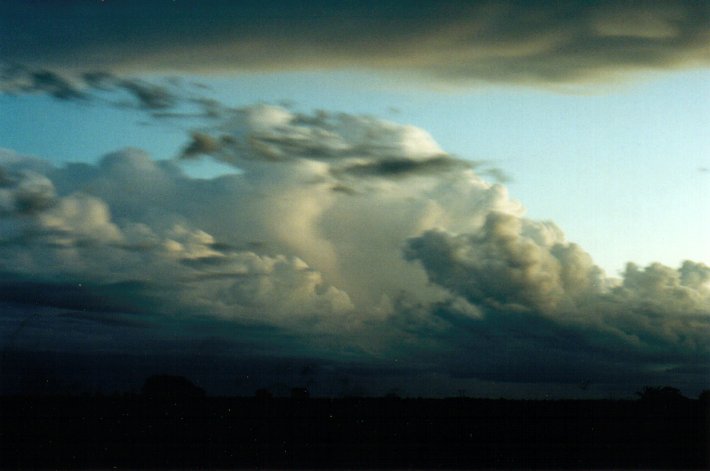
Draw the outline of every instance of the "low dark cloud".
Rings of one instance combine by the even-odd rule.
[[[109,322],[111,313],[137,313],[144,312],[150,309],[150,294],[153,289],[147,283],[126,281],[112,284],[100,285],[90,282],[60,282],[40,281],[25,279],[17,274],[5,273],[0,277],[0,302],[7,302],[24,305],[30,307],[53,307],[73,310],[68,312],[72,313],[81,312],[106,313],[106,322]]]
[[[531,3],[514,1],[436,2],[370,1],[362,2],[245,2],[233,3],[211,0],[198,3],[165,0],[154,2],[80,2],[72,3],[3,1],[0,12],[3,21],[0,56],[7,63],[27,64],[34,67],[83,73],[95,71],[139,72],[281,70],[365,67],[385,71],[415,73],[452,83],[476,81],[532,83],[553,83],[596,80],[640,70],[706,66],[710,57],[708,49],[710,8],[705,2],[691,0],[671,2],[635,2],[589,1]],[[61,96],[68,90],[48,75],[37,78]],[[145,102],[151,106],[166,104],[150,99]]]
[[[59,314],[59,317],[92,323],[97,323],[105,325],[109,327],[120,327],[143,328],[153,327],[150,323],[132,318],[108,314],[104,312],[67,311]]]

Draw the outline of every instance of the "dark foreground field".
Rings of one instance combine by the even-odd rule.
[[[334,399],[208,398],[150,399],[137,396],[116,398],[7,397],[0,399],[0,462],[4,468],[232,468],[236,467],[459,468],[521,467],[568,468],[704,468],[710,466],[707,406],[694,399],[670,403],[635,401],[518,401],[463,399]]]

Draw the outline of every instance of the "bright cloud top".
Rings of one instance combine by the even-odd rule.
[[[528,220],[521,205],[509,197],[504,185],[487,183],[476,172],[475,165],[444,152],[425,130],[369,117],[324,113],[303,114],[279,107],[262,105],[241,109],[222,109],[205,128],[193,131],[181,155],[170,161],[153,161],[140,150],[123,150],[104,157],[98,164],[71,164],[58,169],[45,161],[4,151],[0,155],[0,264],[3,301],[89,310],[108,317],[121,312],[150,313],[172,318],[219,318],[244,326],[264,325],[289,333],[306,345],[321,347],[329,339],[373,359],[405,354],[416,364],[462,376],[515,381],[574,381],[579,377],[619,378],[627,369],[661,375],[689,366],[707,368],[710,342],[710,267],[689,261],[676,270],[656,263],[645,268],[629,264],[621,280],[609,279],[582,248],[567,241],[555,223]],[[213,158],[233,166],[234,173],[211,179],[193,179],[180,170],[182,159]],[[529,360],[557,366],[537,379],[523,373]]]

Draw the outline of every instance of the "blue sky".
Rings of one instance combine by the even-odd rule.
[[[670,384],[692,395],[707,387],[710,359],[710,140],[707,4],[693,1],[665,3],[572,2],[531,7],[523,2],[274,2],[78,2],[6,2],[0,5],[0,295],[0,341],[17,364],[3,371],[10,388],[28,384],[26,361],[56,365],[53,374],[89,388],[139,384],[147,367],[187,375],[219,394],[243,394],[288,381],[314,384],[316,394],[384,393],[393,388],[415,395],[446,395],[465,388],[477,395],[521,397],[604,397],[629,394],[646,384]],[[81,375],[87,364],[106,373]],[[234,383],[237,372],[252,379]]]

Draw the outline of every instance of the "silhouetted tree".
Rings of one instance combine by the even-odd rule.
[[[655,402],[670,402],[684,400],[686,399],[681,393],[679,389],[667,386],[657,387],[646,386],[640,391],[636,393],[642,401]]]
[[[705,404],[710,404],[710,389],[705,389],[700,393],[698,397],[699,401],[700,401]]]
[[[402,396],[401,391],[399,388],[392,388],[386,393],[384,397],[387,399],[401,399]]]
[[[306,388],[292,388],[291,393],[291,398],[294,399],[308,399],[309,397],[309,390]]]
[[[146,379],[141,392],[145,396],[155,398],[193,398],[205,396],[205,391],[186,378],[181,376],[163,375],[155,375]]]

